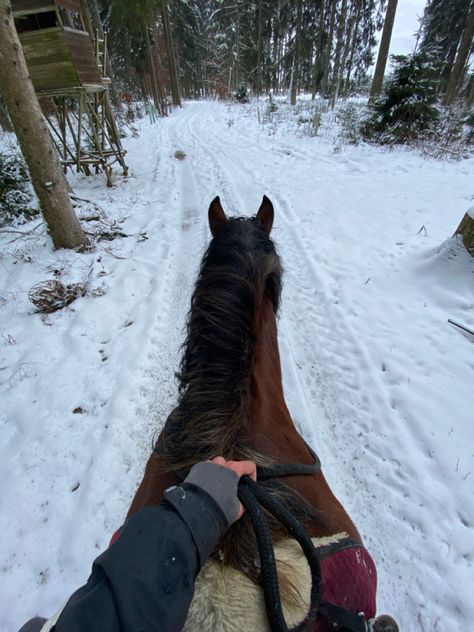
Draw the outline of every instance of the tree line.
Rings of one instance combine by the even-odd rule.
[[[355,92],[371,92],[372,99],[381,92],[398,0],[237,0],[145,0],[138,2],[123,0],[86,0],[90,4],[97,5],[109,32],[112,58],[121,83],[135,93],[140,91],[153,97],[158,109],[166,109],[166,95],[171,95],[173,104],[179,104],[181,96],[195,98],[213,95],[228,97],[243,89],[256,94],[288,92],[294,105],[298,93],[304,92],[330,99],[333,103],[339,98]],[[468,71],[468,60],[472,49],[474,22],[474,0],[428,0],[416,38],[415,51],[429,52],[440,61],[438,92],[448,105],[453,103],[469,82],[472,91],[473,73]],[[378,32],[384,28],[372,85],[368,73],[374,62],[374,53]]]
[[[171,93],[174,103],[178,101],[176,92],[185,97],[230,96],[244,87],[255,94],[290,92],[293,104],[298,93],[304,91],[335,99],[359,88],[367,81],[367,72],[372,63],[377,30],[382,26],[385,0],[259,0],[252,2],[244,0],[201,0],[131,3],[126,0],[114,0],[107,11],[107,23],[111,33],[111,54],[123,82],[135,91],[138,87],[155,98],[156,106],[161,108],[160,95]],[[106,10],[107,0],[101,4]]]

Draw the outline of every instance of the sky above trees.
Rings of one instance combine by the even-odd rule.
[[[391,40],[390,50],[390,54],[407,54],[412,52],[415,42],[415,34],[419,27],[419,18],[423,15],[423,11],[426,4],[426,0],[399,0],[398,2],[393,32]]]

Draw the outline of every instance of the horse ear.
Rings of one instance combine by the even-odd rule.
[[[256,219],[260,224],[267,235],[269,235],[271,231],[274,219],[274,210],[273,205],[269,198],[264,194],[262,202],[257,214]]]
[[[208,213],[209,223],[210,228],[213,238],[215,235],[217,230],[221,225],[227,221],[227,217],[222,207],[219,196],[216,196],[212,201],[210,205]]]

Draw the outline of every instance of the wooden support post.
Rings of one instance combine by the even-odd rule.
[[[77,156],[76,164],[77,168],[77,172],[80,172],[81,168],[81,143],[82,125],[83,103],[83,95],[82,90],[79,95],[79,106],[78,123],[77,146],[76,152]]]
[[[92,133],[94,137],[95,144],[99,153],[101,160],[96,163],[96,172],[98,171],[99,163],[102,163],[104,169],[107,177],[107,186],[111,187],[112,183],[111,176],[112,172],[111,167],[107,164],[107,159],[104,155],[101,143],[97,131],[97,123],[98,115],[96,107],[97,95],[96,93],[95,96],[93,105],[90,100],[86,100],[86,109]]]

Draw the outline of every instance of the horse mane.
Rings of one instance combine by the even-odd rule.
[[[254,218],[230,218],[220,227],[204,255],[193,295],[187,321],[187,332],[179,374],[179,394],[178,403],[166,422],[164,443],[160,446],[160,452],[171,469],[186,467],[219,454],[227,458],[243,458],[247,452],[239,437],[247,421],[249,397],[249,376],[255,337],[255,316],[259,302],[266,292],[270,297],[276,314],[280,303],[282,268],[274,243]]]
[[[218,455],[235,460],[252,460],[259,465],[269,465],[272,458],[244,441],[250,401],[250,373],[256,333],[256,315],[262,298],[267,294],[271,300],[274,312],[278,313],[282,283],[282,267],[275,245],[254,216],[249,219],[237,217],[229,219],[218,228],[203,258],[188,314],[187,332],[179,374],[179,395],[177,405],[168,418],[155,447],[167,470],[179,470]],[[257,546],[250,519],[245,515],[228,530],[214,555],[214,559],[239,569],[255,582],[260,583]],[[262,484],[281,500],[292,513],[306,525],[314,521],[314,512],[305,500],[293,489],[281,481],[273,479]],[[276,520],[268,516],[274,542],[288,535]],[[290,593],[295,591],[293,587],[283,580],[282,589]]]

